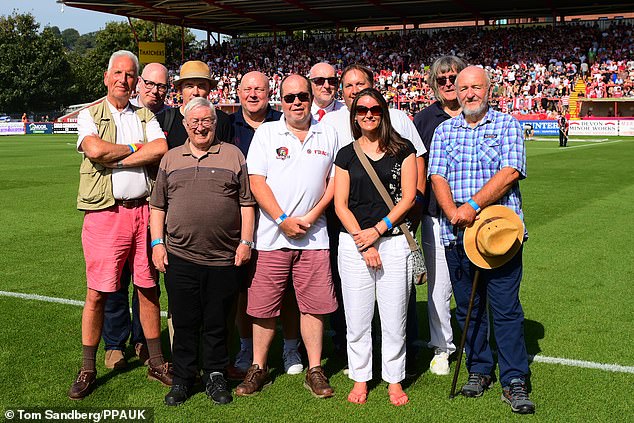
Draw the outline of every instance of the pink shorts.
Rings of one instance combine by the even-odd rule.
[[[337,305],[331,273],[329,257],[329,250],[298,250],[283,249],[271,251],[258,251],[254,276],[248,291],[248,297],[247,314],[256,318],[271,318],[279,316],[282,301],[289,277],[292,279],[300,312],[307,314],[322,315],[332,313],[337,309]]]
[[[143,288],[155,287],[157,281],[156,272],[150,258],[148,220],[149,222],[149,208],[147,204],[129,209],[116,205],[104,210],[86,211],[82,231],[82,242],[86,266],[86,272],[88,288],[102,292],[116,292],[120,286],[120,278],[124,264],[129,263],[134,285]]]

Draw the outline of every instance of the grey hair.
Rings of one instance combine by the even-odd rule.
[[[186,118],[189,112],[197,108],[207,108],[211,110],[213,116],[216,116],[215,108],[210,101],[202,97],[196,97],[189,102],[183,109],[184,117]]]
[[[467,63],[462,59],[456,56],[446,55],[438,58],[431,64],[428,80],[427,82],[432,89],[436,98],[441,99],[436,78],[439,74],[445,73],[451,71],[455,71],[457,74],[467,67]]]
[[[139,61],[136,55],[129,51],[125,50],[120,50],[113,53],[110,57],[108,64],[108,71],[112,69],[115,60],[120,57],[127,57],[133,61],[135,68],[135,76],[138,76],[140,67]]]

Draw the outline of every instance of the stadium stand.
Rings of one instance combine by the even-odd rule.
[[[351,63],[358,62],[368,65],[375,70],[376,83],[391,105],[413,113],[434,101],[433,94],[426,82],[427,74],[426,69],[435,57],[444,54],[456,54],[471,63],[486,67],[493,81],[493,102],[501,110],[515,113],[552,115],[563,106],[569,106],[571,95],[590,98],[634,97],[634,41],[632,24],[615,21],[606,30],[595,24],[569,24],[556,26],[548,25],[487,29],[468,27],[446,30],[422,30],[376,34],[362,33],[339,37],[328,35],[301,39],[279,37],[275,40],[242,40],[217,44],[195,53],[190,59],[200,59],[208,63],[220,84],[210,97],[216,103],[233,103],[237,101],[236,88],[242,75],[251,70],[260,70],[272,78],[271,87],[275,94],[282,76],[294,72],[306,74],[314,62],[327,61],[340,70]],[[180,103],[175,93],[167,101],[174,105]],[[170,74],[177,75],[178,69],[173,67]]]

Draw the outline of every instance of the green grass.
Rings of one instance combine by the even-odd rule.
[[[536,416],[515,417],[501,400],[499,383],[481,399],[447,399],[452,377],[437,377],[427,372],[430,353],[425,351],[419,365],[421,375],[406,386],[412,402],[402,409],[388,404],[385,384],[377,380],[365,406],[355,406],[345,401],[352,382],[341,371],[341,362],[324,359],[337,395],[329,400],[316,400],[302,386],[303,376],[276,375],[275,383],[255,398],[237,398],[229,406],[213,406],[202,392],[174,410],[162,404],[166,388],[145,379],[145,369],[132,359],[129,371],[117,372],[103,369],[103,351],[98,352],[98,388],[82,402],[71,402],[65,395],[80,363],[80,307],[40,302],[0,296],[0,409],[35,407],[77,407],[82,408],[153,407],[156,421],[291,421],[383,421],[387,422],[512,421],[523,418],[533,421],[634,421],[633,374],[532,362],[532,398],[538,407]],[[528,178],[521,184],[530,238],[524,249],[525,272],[521,295],[526,317],[526,341],[531,354],[634,366],[632,284],[634,277],[634,247],[631,241],[634,189],[631,164],[634,160],[634,138],[623,138],[607,143],[572,141],[567,149],[560,149],[555,140],[528,142]],[[82,214],[74,209],[80,157],[75,151],[75,136],[0,136],[0,219],[3,231],[0,247],[0,290],[83,300],[85,293],[84,265],[80,238]],[[417,289],[422,338],[428,337],[425,287]],[[271,353],[272,365],[279,365],[279,351]],[[332,350],[326,341],[326,357]]]

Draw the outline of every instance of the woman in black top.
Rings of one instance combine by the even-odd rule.
[[[372,351],[371,324],[376,300],[379,309],[382,338],[382,378],[387,382],[390,401],[396,406],[405,404],[409,401],[400,384],[405,377],[405,335],[407,306],[411,284],[408,282],[406,261],[410,250],[406,239],[398,225],[404,222],[410,226],[405,216],[415,201],[417,176],[414,146],[398,135],[391,125],[387,104],[378,90],[369,87],[359,93],[352,104],[350,116],[353,136],[369,160],[396,206],[390,212],[358,158],[351,144],[342,148],[336,157],[335,192],[335,210],[343,226],[340,238],[338,257],[347,327],[347,336],[350,377],[356,382],[347,399],[354,403],[365,403],[367,396],[367,381],[372,379]]]

